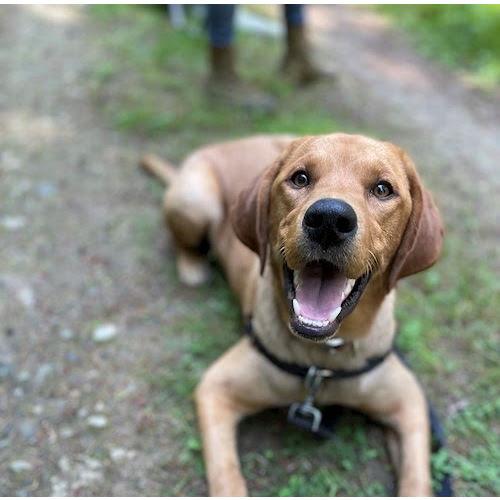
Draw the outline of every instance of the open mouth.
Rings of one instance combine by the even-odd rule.
[[[350,279],[332,264],[326,261],[309,262],[302,270],[292,270],[284,263],[285,286],[290,308],[290,326],[293,332],[308,339],[318,341],[326,340],[334,335],[344,318],[351,313],[358,302],[370,278],[370,273],[366,273],[357,279]]]

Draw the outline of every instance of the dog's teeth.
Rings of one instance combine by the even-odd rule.
[[[302,323],[306,325],[315,327],[319,328],[323,328],[329,324],[329,320],[322,320],[324,321],[319,320],[315,320],[308,318],[305,317],[301,315],[298,315],[298,320]]]
[[[298,301],[295,297],[292,302],[293,307],[294,311],[297,316],[300,316],[300,306]]]
[[[342,293],[342,300],[349,295],[353,288],[355,282],[356,281],[352,279],[348,279]]]
[[[295,289],[297,290],[301,285],[300,275],[299,272],[295,271],[293,273],[293,280]]]
[[[320,328],[327,326],[329,322],[328,320],[321,321],[319,320],[315,320],[299,315],[298,317],[299,321],[306,325],[315,327]]]
[[[332,312],[329,317],[329,321],[332,322],[335,320],[341,311],[341,307],[339,306],[333,311]]]

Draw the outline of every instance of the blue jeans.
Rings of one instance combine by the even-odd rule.
[[[207,27],[211,45],[219,48],[223,48],[232,45],[234,34],[234,22],[235,5],[208,5],[207,20]],[[303,5],[284,5],[284,14],[287,25],[299,26],[303,24]]]

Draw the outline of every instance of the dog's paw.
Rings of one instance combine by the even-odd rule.
[[[208,282],[211,276],[210,267],[205,258],[183,254],[179,254],[177,260],[177,267],[179,279],[184,285],[191,287],[198,287]]]

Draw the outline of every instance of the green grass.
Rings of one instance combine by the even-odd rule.
[[[98,62],[92,75],[95,102],[102,107],[112,123],[121,130],[148,135],[185,134],[188,129],[193,136],[205,135],[226,137],[258,132],[290,132],[299,134],[329,132],[339,128],[332,114],[317,105],[318,92],[295,92],[291,85],[275,77],[280,56],[280,50],[277,43],[264,42],[253,36],[242,36],[238,43],[246,49],[241,51],[239,64],[243,77],[280,101],[279,110],[270,116],[212,104],[206,97],[207,52],[205,39],[198,22],[192,20],[185,30],[172,30],[165,18],[152,9],[133,7],[94,6],[91,11],[103,22],[120,24],[120,29],[113,29],[101,42],[107,49],[111,49],[117,59]]]
[[[420,49],[427,55],[437,59],[450,66],[470,71],[479,85],[490,87],[500,84],[500,5],[385,5],[378,8],[390,15],[398,25],[413,34]]]
[[[191,20],[187,30],[173,31],[157,9],[126,6],[97,6],[90,8],[97,30],[106,34],[96,41],[102,57],[96,59],[92,77],[94,101],[110,124],[132,137],[158,137],[157,148],[176,161],[197,145],[220,139],[260,132],[320,133],[353,128],[348,124],[339,124],[328,104],[329,84],[299,92],[273,78],[281,50],[279,42],[246,36],[239,39],[243,76],[278,98],[281,105],[275,114],[265,117],[210,105],[205,98],[204,87],[206,50],[199,23]],[[458,495],[498,495],[500,491],[496,472],[500,447],[498,428],[499,407],[498,390],[499,371],[498,306],[499,286],[493,271],[499,250],[469,244],[480,235],[480,221],[470,220],[466,206],[461,214],[446,212],[448,229],[443,260],[434,268],[401,284],[397,312],[401,333],[398,341],[441,415],[447,428],[450,450],[433,457],[436,474],[452,468]],[[322,443],[286,424],[284,411],[271,411],[243,422],[241,430],[241,455],[244,472],[254,495],[380,495],[393,493],[394,480],[383,445],[382,430],[359,416],[346,416],[339,422],[334,440]],[[172,260],[166,259],[162,269],[169,283],[166,292],[170,307],[176,312],[164,329],[165,363],[161,369],[145,376],[150,383],[157,411],[168,419],[172,428],[172,447],[177,453],[164,467],[168,472],[164,495],[204,494],[204,471],[192,399],[193,390],[205,368],[240,337],[242,329],[237,305],[218,270],[211,284],[194,291],[183,288],[177,281]],[[151,224],[142,213],[132,222],[140,259],[156,270],[155,230],[163,231],[160,214]],[[425,173],[435,189],[448,189],[438,168]],[[152,186],[151,197],[160,204],[162,189]],[[474,184],[461,187],[469,193]]]

